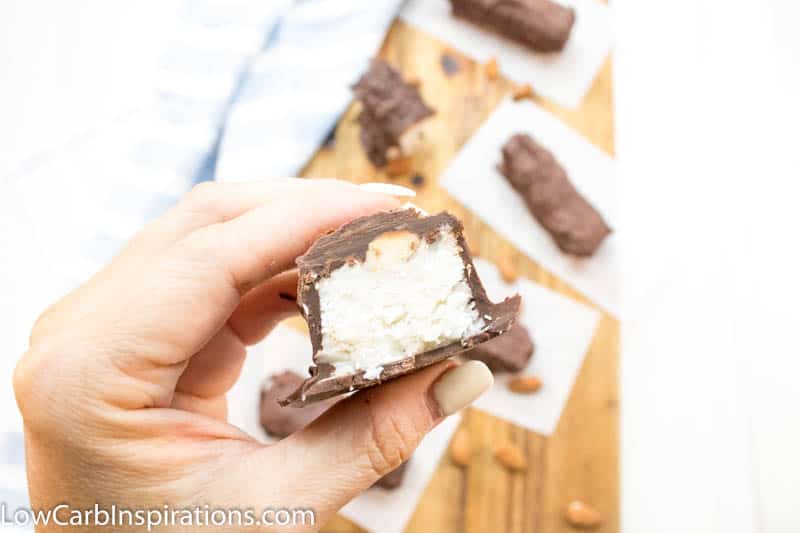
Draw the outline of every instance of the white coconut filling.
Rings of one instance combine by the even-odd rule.
[[[485,321],[476,310],[471,291],[467,283],[458,243],[449,226],[443,225],[434,241],[430,243],[407,231],[396,231],[383,234],[370,243],[365,261],[343,266],[316,283],[320,304],[322,332],[322,347],[316,355],[317,362],[333,363],[337,375],[362,370],[371,378],[379,377],[385,365],[478,334],[485,326]]]

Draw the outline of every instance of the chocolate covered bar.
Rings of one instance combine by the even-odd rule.
[[[410,155],[416,148],[424,134],[420,123],[435,113],[424,103],[417,87],[404,81],[400,73],[382,60],[375,59],[368,70],[353,88],[356,97],[363,105],[358,119],[361,127],[360,139],[370,161],[377,167],[384,167],[390,159]]]
[[[260,421],[263,429],[271,436],[282,439],[303,428],[312,422],[336,403],[336,399],[330,399],[300,408],[282,407],[277,400],[286,396],[298,388],[304,380],[302,376],[289,370],[269,377],[261,394],[260,409]],[[374,485],[388,489],[394,489],[402,484],[407,462],[377,481]]]
[[[575,11],[551,0],[450,0],[453,15],[462,18],[537,51],[550,52],[562,50],[568,40],[575,21]]]
[[[374,486],[377,486],[386,489],[391,490],[395,489],[401,485],[404,478],[406,469],[409,460],[403,463],[393,471],[387,474],[377,481]]]
[[[534,345],[527,329],[518,322],[505,334],[477,346],[471,350],[463,353],[462,357],[475,360],[479,360],[485,363],[493,373],[506,372],[513,373],[522,371],[527,366],[534,351]]]
[[[457,354],[508,331],[514,323],[520,302],[519,295],[497,304],[490,302],[475,270],[464,239],[461,222],[447,212],[429,216],[411,208],[360,218],[317,240],[305,254],[297,259],[299,270],[298,303],[309,327],[315,364],[310,369],[310,376],[299,389],[283,400],[282,404],[303,405],[393,379]]]
[[[302,376],[294,372],[287,370],[269,378],[262,390],[260,405],[260,422],[263,429],[270,435],[277,438],[283,438],[303,428],[317,418],[336,402],[332,399],[323,401],[301,408],[287,408],[280,405],[277,401],[287,396],[297,389],[305,381]]]
[[[577,256],[591,256],[612,231],[597,210],[577,191],[569,180],[565,170],[548,150],[537,143],[527,134],[515,134],[502,148],[502,162],[499,169],[518,193],[523,197],[529,209],[533,215],[551,235],[557,245],[563,252]]]

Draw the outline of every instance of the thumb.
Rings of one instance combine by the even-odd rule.
[[[470,361],[460,365],[451,359],[374,388],[365,389],[338,403],[309,426],[272,446],[261,450],[263,463],[255,466],[260,475],[266,475],[265,484],[275,484],[275,461],[279,458],[292,477],[282,486],[293,503],[315,511],[318,524],[322,524],[344,505],[408,459],[426,434],[443,419],[471,403],[493,384],[493,377],[487,366],[480,361]]]

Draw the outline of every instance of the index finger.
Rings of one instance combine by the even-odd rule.
[[[317,237],[356,218],[378,212],[399,207],[399,200],[384,194],[366,191],[350,183],[333,180],[315,182],[311,187],[282,194],[279,201],[264,203],[228,221],[202,228],[188,238],[223,270],[229,283],[240,295],[259,283],[281,272],[293,268],[295,259],[307,250]]]

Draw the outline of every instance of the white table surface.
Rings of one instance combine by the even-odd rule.
[[[795,28],[800,13],[796,0],[680,0],[674,1],[616,0],[617,45],[614,65],[618,161],[623,190],[623,312],[622,411],[623,521],[625,532],[799,532],[800,442],[800,406],[797,292],[800,158],[797,129],[800,122],[800,38]],[[27,161],[133,108],[152,82],[154,57],[172,12],[159,13],[156,4],[95,1],[58,2],[7,0],[0,2],[0,340],[0,380],[8,384],[15,357],[25,347],[27,326],[48,295],[45,266],[30,264],[29,222],[15,214],[8,173]],[[9,387],[0,387],[4,427],[15,425]]]

